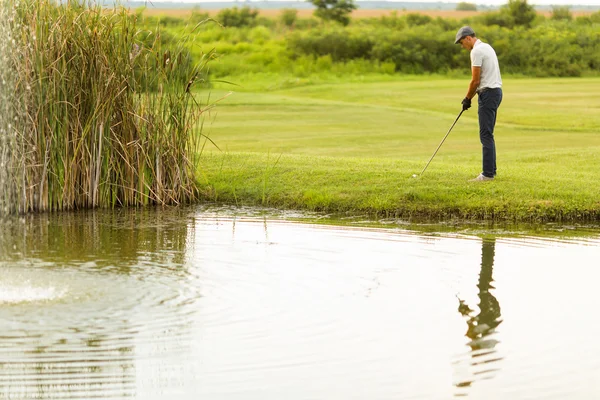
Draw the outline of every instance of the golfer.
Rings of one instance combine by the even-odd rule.
[[[478,114],[480,133],[480,139],[482,146],[482,171],[473,181],[486,181],[493,180],[496,174],[496,152],[494,134],[497,112],[503,98],[501,76],[497,56],[493,48],[488,44],[483,42],[477,38],[473,29],[469,26],[464,26],[457,31],[455,44],[460,44],[462,48],[470,51],[472,76],[466,96],[462,101],[463,111],[468,110],[471,106],[471,100],[477,93],[478,97]]]

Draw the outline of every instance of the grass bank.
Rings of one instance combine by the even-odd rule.
[[[204,199],[219,202],[312,210],[435,219],[448,218],[527,221],[579,221],[600,219],[600,135],[600,79],[505,79],[505,97],[499,113],[496,135],[498,156],[498,177],[494,182],[474,183],[467,181],[480,173],[481,153],[478,135],[476,106],[464,114],[424,175],[417,180],[410,177],[419,173],[460,111],[460,100],[466,91],[467,79],[429,78],[379,82],[322,84],[260,92],[236,92],[221,103],[212,124],[204,127],[221,150],[207,146],[199,163],[201,192]]]

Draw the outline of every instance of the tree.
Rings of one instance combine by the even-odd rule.
[[[227,27],[235,27],[254,26],[259,13],[258,9],[252,9],[246,6],[239,9],[235,6],[232,8],[225,8],[218,12],[216,19],[222,24]]]
[[[507,4],[502,7],[502,11],[508,14],[513,22],[513,26],[520,26],[531,27],[532,23],[536,19],[537,14],[533,6],[528,4],[527,0],[510,0]]]
[[[348,25],[350,21],[350,15],[353,10],[357,9],[357,7],[353,0],[310,0],[311,2],[316,8],[314,15],[324,20],[329,20],[336,21],[344,25]]]
[[[297,21],[297,17],[298,11],[295,9],[288,9],[286,8],[282,10],[280,15],[280,19],[283,24],[284,25],[288,27],[292,27],[295,23]]]
[[[456,10],[459,11],[477,11],[477,5],[473,3],[463,2],[459,2],[456,7]]]
[[[554,20],[572,20],[573,16],[570,10],[570,6],[553,6],[552,9],[552,13],[551,18]]]

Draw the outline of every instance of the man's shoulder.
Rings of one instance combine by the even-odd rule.
[[[489,43],[485,42],[480,42],[480,46],[477,47],[479,47],[483,49],[483,48],[488,49],[493,49],[493,48]]]
[[[494,50],[490,44],[480,41],[477,46],[476,45],[473,49],[474,52],[481,54],[486,53],[491,51],[494,52]]]

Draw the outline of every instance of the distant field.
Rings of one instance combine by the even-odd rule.
[[[484,13],[479,11],[451,11],[429,10],[405,10],[375,9],[371,10],[365,9],[358,9],[353,12],[352,16],[355,18],[371,18],[391,15],[395,11],[399,16],[404,14],[417,13],[427,15],[435,18],[439,17],[453,19],[460,19],[475,16]],[[151,16],[169,16],[173,17],[186,18],[192,13],[193,9],[158,9],[149,7],[144,11],[144,15]],[[280,15],[282,11],[281,9],[264,9],[260,11],[260,15],[267,17],[276,17]],[[314,10],[310,9],[298,9],[298,17],[305,18],[312,16]],[[577,12],[572,12],[574,17],[592,14],[592,12],[582,11]],[[216,9],[204,10],[200,9],[205,12],[215,16],[220,10]],[[551,13],[546,11],[539,13],[548,17]]]
[[[378,17],[390,15],[395,11],[399,15],[411,13],[419,13],[435,17],[439,17],[459,19],[476,15],[480,12],[462,11],[448,11],[426,10],[413,11],[409,10],[404,11],[402,10],[376,9],[372,10],[362,9],[354,11],[352,15],[355,18],[363,18]],[[149,8],[143,13],[148,16],[168,16],[184,18],[190,15],[193,9],[153,9]],[[278,17],[281,13],[283,9],[261,9],[259,14],[266,17]],[[302,18],[310,17],[313,13],[313,9],[298,9],[298,17]],[[216,9],[201,10],[215,16],[220,10]]]

